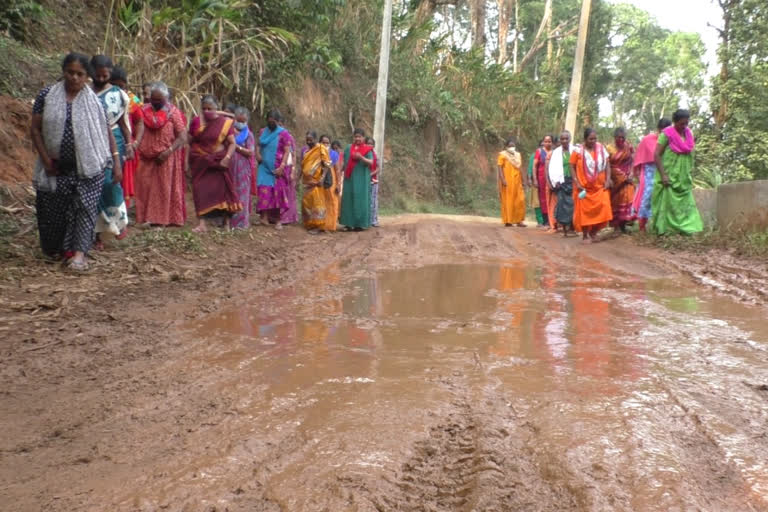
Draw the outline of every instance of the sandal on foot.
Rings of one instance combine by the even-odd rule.
[[[78,261],[74,260],[70,260],[66,267],[69,269],[78,272],[85,272],[89,270],[89,265],[86,260]]]

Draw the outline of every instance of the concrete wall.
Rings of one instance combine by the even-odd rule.
[[[727,184],[718,187],[716,200],[717,222],[720,228],[768,228],[768,180],[761,180]]]
[[[700,214],[705,227],[706,228],[715,226],[717,222],[718,193],[716,189],[693,189],[693,194]]]

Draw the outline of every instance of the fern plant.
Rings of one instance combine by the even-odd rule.
[[[45,11],[42,6],[37,1],[31,0],[3,0],[0,4],[0,33],[4,33],[10,37],[25,42],[29,41],[31,35],[29,29],[32,23],[40,21],[45,16]]]

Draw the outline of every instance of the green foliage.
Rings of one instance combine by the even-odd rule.
[[[0,5],[0,32],[18,40],[27,42],[30,41],[30,28],[32,24],[41,22],[45,14],[45,10],[39,2],[32,0],[4,0]]]
[[[606,66],[611,71],[606,93],[612,108],[611,118],[604,120],[611,126],[625,126],[638,137],[654,130],[659,117],[668,117],[679,107],[688,106],[696,116],[704,85],[705,66],[702,60],[706,49],[698,34],[674,32],[664,29],[645,11],[629,5],[620,4],[613,7],[611,43],[613,47]]]
[[[724,15],[730,19],[725,35],[728,44],[721,44],[719,58],[723,67],[723,73],[715,79],[712,103],[717,116],[708,133],[709,139],[706,156],[711,165],[719,167],[728,180],[759,179],[768,179],[768,36],[765,31],[755,28],[768,26],[768,4],[760,0],[738,0],[724,3]]]
[[[248,95],[251,104],[264,109],[265,95],[262,80],[269,59],[299,41],[295,35],[284,28],[251,26],[250,18],[253,3],[246,0],[117,0],[116,15],[107,30],[105,41],[114,43],[116,48],[108,52],[130,62],[132,69],[141,81],[163,79],[175,89],[177,102],[189,111],[198,108],[198,94],[208,92],[221,96],[235,92]]]

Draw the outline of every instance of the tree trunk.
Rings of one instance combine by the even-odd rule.
[[[570,89],[566,119],[566,129],[572,133],[576,133],[576,125],[581,89],[583,68],[589,24],[591,5],[591,0],[582,0],[582,6],[578,32],[576,52]]]
[[[547,65],[551,67],[551,63],[553,52],[552,25],[553,14],[552,16],[552,2],[550,1],[545,4],[545,18],[547,19],[546,30],[547,35],[548,33],[547,52]]]
[[[554,35],[552,29],[547,29],[547,26],[551,24],[552,12],[552,0],[546,0],[544,9],[544,13],[537,32],[532,41],[529,49],[520,63],[519,67],[516,71],[525,67],[527,63],[537,55],[540,50],[551,44],[551,39]],[[562,33],[569,21],[565,21],[558,25],[553,31],[557,33]]]
[[[724,90],[729,77],[730,45],[730,25],[734,0],[719,0],[718,2],[723,12],[723,18],[724,22],[723,29],[719,31],[721,40],[721,46],[719,56],[721,63],[721,68],[719,78],[719,92],[718,96],[719,102],[718,109],[714,114],[715,126],[718,131],[722,129],[728,117],[728,99]]]
[[[507,43],[509,28],[510,0],[497,0],[499,14],[498,19],[499,19],[498,36],[498,56],[497,63],[501,65],[505,64],[508,58]]]
[[[484,51],[486,42],[485,30],[486,12],[486,0],[470,0],[470,17],[471,21],[472,49],[479,48]]]
[[[513,48],[513,71],[516,73],[518,70],[518,64],[519,42],[520,29],[519,6],[519,0],[515,0],[515,36]]]

